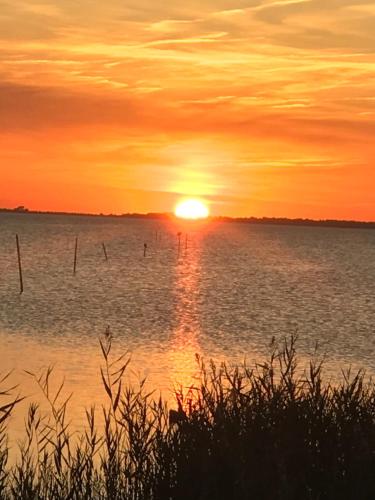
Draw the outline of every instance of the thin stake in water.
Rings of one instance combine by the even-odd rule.
[[[182,233],[180,232],[177,233],[178,239],[178,251],[180,254],[181,246],[181,237]]]
[[[20,294],[22,294],[24,290],[23,281],[22,266],[20,249],[19,238],[17,233],[16,236],[16,242],[18,261],[19,276],[20,286]]]
[[[73,273],[75,276],[76,272],[77,262],[78,244],[78,237],[76,237],[75,242],[74,260]]]
[[[147,250],[148,246],[147,243],[144,243],[144,256],[145,258],[147,254]]]
[[[103,241],[102,245],[104,256],[106,261],[108,261],[108,257],[105,244],[104,243]]]

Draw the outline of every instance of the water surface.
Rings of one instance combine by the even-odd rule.
[[[250,364],[263,357],[273,336],[278,339],[298,331],[301,358],[309,356],[318,341],[327,358],[327,377],[335,377],[342,366],[364,367],[370,373],[375,372],[375,231],[364,229],[270,226],[230,223],[212,223],[183,226],[170,221],[80,217],[2,213],[0,217],[0,319],[1,371],[13,369],[12,380],[21,383],[22,390],[32,398],[37,394],[36,386],[22,370],[37,371],[51,364],[56,366],[57,376],[65,375],[67,387],[75,392],[74,411],[78,415],[83,407],[102,400],[103,393],[99,385],[98,367],[100,363],[98,337],[109,326],[114,336],[116,351],[129,351],[132,355],[132,377],[148,377],[151,384],[166,393],[177,382],[186,387],[191,384],[196,373],[195,355],[236,363],[246,358]],[[25,290],[20,297],[15,242],[15,233],[20,236]],[[77,273],[72,275],[75,236],[79,238]],[[109,259],[105,260],[102,247],[104,241]],[[147,257],[142,256],[145,241],[148,245]],[[179,252],[177,234],[183,232]],[[185,233],[189,241],[185,249]]]

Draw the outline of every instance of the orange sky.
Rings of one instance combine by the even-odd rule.
[[[375,220],[375,5],[373,0],[191,0],[183,3],[175,0],[80,0],[0,0],[0,206],[11,207],[22,204],[30,208],[90,212],[126,212],[171,211],[178,198],[192,194],[208,200],[213,214]]]

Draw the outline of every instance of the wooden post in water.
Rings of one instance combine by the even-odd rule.
[[[102,245],[104,256],[106,261],[108,261],[108,257],[105,244],[104,243],[103,241]]]
[[[181,237],[182,233],[180,232],[177,233],[178,239],[178,253],[180,253],[181,247]]]
[[[144,256],[145,258],[147,254],[147,250],[148,246],[147,243],[144,243]]]
[[[17,249],[18,265],[19,272],[20,290],[20,294],[22,294],[24,290],[23,282],[22,267],[21,257],[19,239],[18,234],[16,234],[16,245]]]
[[[74,260],[73,273],[75,276],[76,272],[77,262],[78,244],[78,237],[76,237],[75,242]]]
[[[185,252],[188,248],[188,235],[186,232],[185,239]]]

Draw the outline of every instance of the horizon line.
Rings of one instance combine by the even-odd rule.
[[[273,217],[265,216],[260,217],[250,216],[240,216],[236,217],[221,215],[209,215],[208,220],[215,220],[239,222],[260,223],[270,224],[274,223],[279,225],[283,224],[287,225],[289,223],[295,225],[323,225],[330,226],[339,225],[343,227],[358,227],[363,226],[371,228],[375,227],[375,220],[369,220],[363,221],[351,219],[332,219],[326,218],[322,219],[304,218],[300,217],[294,218],[278,216]],[[29,209],[23,205],[13,208],[0,207],[0,212],[24,214],[56,215],[75,216],[120,218],[122,217],[157,218],[161,219],[166,218],[178,219],[173,212],[128,212],[119,214],[114,213],[73,212],[65,211],[43,210]]]

